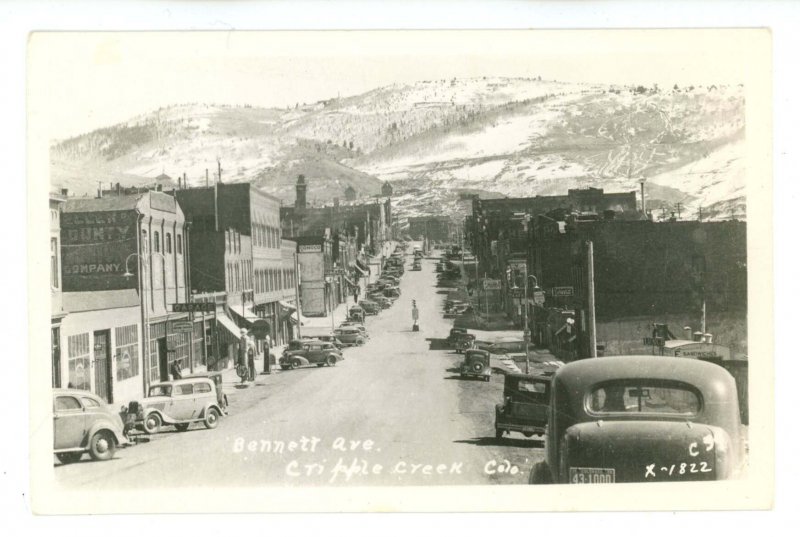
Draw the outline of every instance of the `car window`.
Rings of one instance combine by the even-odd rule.
[[[80,410],[81,406],[77,398],[69,396],[60,396],[56,398],[56,410]]]
[[[82,397],[81,400],[82,403],[85,408],[99,408],[100,406],[99,402],[94,399],[87,397]]]
[[[627,380],[627,382],[601,386],[592,390],[587,398],[589,411],[600,414],[607,413],[646,413],[672,415],[693,415],[699,413],[701,406],[700,396],[692,389],[687,386],[675,385],[663,385],[655,383],[635,383]]]
[[[518,386],[518,390],[522,392],[539,393],[546,393],[547,389],[547,384],[543,382],[532,381],[526,380],[521,380]]]
[[[197,383],[193,385],[194,387],[194,392],[197,393],[207,393],[212,391],[211,386],[207,383]]]
[[[156,385],[150,387],[149,394],[150,397],[163,396],[167,396],[167,397],[171,396],[172,391],[172,387],[168,385]]]
[[[189,395],[193,393],[193,384],[181,384],[175,386],[174,391],[175,395]]]

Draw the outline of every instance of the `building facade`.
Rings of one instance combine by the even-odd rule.
[[[408,233],[412,238],[442,243],[451,242],[453,231],[453,225],[451,219],[445,216],[425,216],[421,217],[408,217],[409,228]]]
[[[144,394],[151,383],[167,379],[173,363],[180,360],[181,368],[191,371],[201,364],[202,357],[195,358],[195,353],[202,345],[194,330],[186,330],[188,314],[172,312],[172,305],[188,301],[188,231],[183,214],[174,197],[161,192],[149,191],[142,194],[66,199],[61,216],[61,247],[63,306],[69,313],[62,323],[60,375],[64,386],[90,390],[109,402],[126,401]]]
[[[63,307],[62,293],[61,256],[61,247],[60,226],[62,206],[66,201],[67,192],[63,191],[59,194],[51,193],[49,197],[50,231],[50,278],[51,300],[51,382],[53,387],[62,387],[61,344],[61,324],[67,313]]]

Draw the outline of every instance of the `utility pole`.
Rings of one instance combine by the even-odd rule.
[[[587,241],[587,266],[588,284],[587,288],[588,296],[588,311],[589,331],[590,357],[597,358],[596,320],[595,315],[595,292],[594,269],[593,244],[592,241]]]
[[[527,316],[528,306],[527,302],[528,298],[528,283],[527,264],[525,270],[524,290],[523,294],[524,298],[523,305],[523,337],[525,348],[525,360],[526,366],[525,373],[529,375],[530,365],[529,355],[530,333],[528,323],[528,314]]]
[[[297,339],[301,339],[301,305],[299,291],[300,280],[299,261],[297,252],[294,253],[295,291],[296,304],[297,324]]]
[[[210,187],[209,186],[209,177],[208,168],[205,169],[206,183],[206,188]]]
[[[676,203],[676,210],[678,214],[678,219],[682,218],[681,217],[681,212],[683,207],[681,202],[677,202],[679,203]]]
[[[698,209],[698,221],[702,221],[703,215],[703,208],[701,205]]]
[[[222,170],[221,165],[221,161],[218,157],[217,161],[218,165],[218,182],[221,183],[222,183],[221,176]]]

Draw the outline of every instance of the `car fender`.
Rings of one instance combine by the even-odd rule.
[[[146,409],[143,415],[143,421],[145,421],[149,415],[153,414],[157,414],[161,420],[162,424],[173,424],[176,422],[162,411],[157,409]]]
[[[118,430],[119,428],[109,420],[97,420],[89,430],[86,437],[86,444],[87,446],[89,441],[98,431],[105,430],[111,432],[114,437],[117,446],[123,445],[129,443],[122,431]]]
[[[219,405],[212,403],[208,403],[205,407],[203,411],[202,418],[205,418],[210,409],[214,409],[222,416],[226,415],[225,414],[219,406]]]

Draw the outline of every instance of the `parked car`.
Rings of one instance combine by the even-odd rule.
[[[375,302],[370,300],[360,300],[359,304],[364,311],[366,315],[376,315],[381,309],[379,305]]]
[[[339,341],[341,341],[343,345],[350,346],[359,346],[364,344],[365,338],[360,329],[354,326],[341,326],[336,329],[334,333]]]
[[[390,300],[382,295],[375,294],[370,296],[369,299],[375,302],[383,309],[388,309],[394,303]]]
[[[364,323],[363,322],[366,314],[363,308],[357,305],[350,307],[348,314],[348,320],[353,321]]]
[[[554,483],[590,484],[597,483],[720,480],[741,476],[744,465],[744,446],[735,380],[723,367],[698,360],[656,356],[615,356],[577,361],[559,368],[552,380],[546,441],[546,460],[533,466],[529,479],[531,484]]]
[[[468,333],[467,328],[453,327],[450,331],[448,336],[446,339],[447,344],[452,348],[456,347],[455,346],[456,339],[461,336]]]
[[[548,412],[550,399],[551,376],[505,373],[503,403],[495,405],[495,430],[497,438],[501,438],[504,433],[519,432],[527,437],[545,434],[548,418]]]
[[[368,339],[368,334],[365,327],[362,323],[354,321],[347,320],[342,322],[339,326],[340,328],[349,327],[355,328],[360,331],[364,339]]]
[[[343,359],[342,353],[332,344],[320,341],[309,340],[302,342],[299,349],[293,349],[287,348],[278,362],[282,370],[291,370],[306,365],[314,364],[321,368],[323,365],[334,366]]]
[[[62,464],[77,462],[87,451],[93,460],[109,460],[113,457],[117,448],[129,443],[124,431],[124,425],[120,415],[96,395],[88,391],[69,389],[53,389],[54,454]]]
[[[462,378],[469,377],[476,377],[481,378],[487,382],[491,380],[491,375],[490,354],[485,351],[475,349],[465,350],[464,362],[460,365],[460,375]]]
[[[222,372],[216,371],[212,371],[210,372],[194,374],[183,378],[206,378],[212,380],[215,386],[217,401],[224,414],[227,414],[228,401],[227,396],[224,392],[223,387]],[[271,354],[271,356],[275,356]]]
[[[310,334],[306,335],[305,332],[302,336],[302,339],[307,340],[315,340],[330,343],[338,349],[342,349],[345,345],[336,337],[335,333],[324,333]]]
[[[189,377],[187,378],[161,382],[151,385],[148,391],[148,396],[138,401],[132,401],[122,410],[126,417],[126,426],[139,429],[149,434],[155,434],[165,425],[172,425],[180,432],[187,431],[191,424],[202,422],[208,430],[216,428],[219,418],[226,413],[218,401],[217,387],[211,378]]]
[[[395,286],[391,286],[393,287],[388,287],[383,290],[383,295],[388,298],[392,298],[394,299],[399,298],[401,293],[399,287]]]

